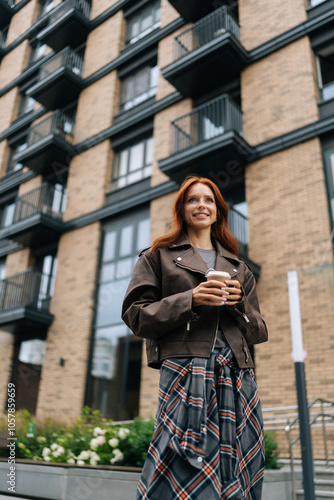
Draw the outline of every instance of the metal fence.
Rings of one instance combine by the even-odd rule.
[[[31,129],[29,133],[28,140],[28,147],[36,143],[51,134],[59,136],[67,140],[67,136],[73,134],[74,122],[73,118],[57,110],[46,118],[35,125]]]
[[[66,68],[68,69],[78,76],[81,76],[83,67],[83,58],[79,54],[74,52],[71,48],[67,47],[61,51],[51,58],[41,66],[38,78],[39,82],[44,79],[56,71],[61,68]]]
[[[185,30],[175,38],[174,47],[174,60],[178,60],[193,51],[213,41],[227,32],[231,33],[238,39],[240,39],[240,29],[237,21],[229,11],[226,6],[223,6],[199,21],[189,28]]]
[[[226,94],[210,101],[196,108],[189,113],[178,118],[171,123],[172,128],[171,147],[172,154],[176,153],[221,135],[230,130],[235,130],[242,135],[242,113],[237,104],[233,101],[229,95]]]
[[[39,187],[17,198],[15,204],[15,209],[13,219],[13,223],[15,223],[26,219],[34,215],[43,213],[56,218],[61,218],[62,215],[61,204],[62,199],[65,195],[66,190],[62,186],[60,192],[59,188],[47,183],[44,183]],[[59,197],[60,202],[57,201]],[[57,203],[54,203],[56,199]]]
[[[232,208],[229,208],[228,218],[228,222],[229,228],[233,235],[237,240],[239,244],[239,250],[243,255],[247,255],[248,245],[248,221],[247,217],[236,210]]]
[[[34,269],[30,269],[28,270],[11,276],[0,281],[0,311],[8,310],[24,306],[30,306],[40,310],[49,310],[50,296],[40,293],[42,281],[46,279],[49,281],[50,277]]]
[[[51,24],[58,20],[60,17],[72,9],[73,9],[79,12],[88,20],[90,16],[90,7],[91,9],[90,3],[86,0],[66,0],[60,4],[50,11],[49,16],[49,24]]]

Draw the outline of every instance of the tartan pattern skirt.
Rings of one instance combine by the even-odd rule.
[[[219,355],[212,353],[209,358],[174,358],[164,361],[161,368],[159,392],[159,399],[154,432],[137,489],[136,500],[260,500],[261,496],[264,470],[264,439],[262,414],[253,369],[240,369],[233,361],[234,357],[229,347],[221,348]]]

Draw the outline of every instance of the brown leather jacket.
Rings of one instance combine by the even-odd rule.
[[[248,346],[267,341],[268,337],[266,325],[261,316],[255,286],[255,278],[246,263],[216,242],[217,257],[215,269],[229,272],[232,279],[236,279],[242,284],[243,294],[242,301],[236,306],[201,306],[192,308],[192,291],[200,282],[205,280],[206,265],[186,237],[178,243],[169,247],[159,248],[153,255],[143,250],[137,262],[123,302],[122,318],[135,335],[146,339],[146,346],[148,365],[159,369],[163,360],[174,357],[203,357],[208,358],[214,346],[219,322],[220,326],[240,368],[254,367]]]

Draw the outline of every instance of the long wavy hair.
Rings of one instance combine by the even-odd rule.
[[[237,241],[230,231],[228,225],[228,207],[218,188],[214,182],[207,178],[191,175],[186,178],[182,184],[174,203],[172,223],[170,231],[166,234],[155,239],[149,251],[154,252],[157,248],[169,246],[175,244],[187,234],[187,227],[183,217],[183,210],[184,202],[188,189],[195,184],[199,183],[204,184],[210,188],[213,192],[217,209],[217,221],[211,227],[211,232],[212,238],[216,240],[226,249],[235,254],[238,254],[239,250]]]

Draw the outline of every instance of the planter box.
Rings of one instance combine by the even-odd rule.
[[[141,469],[103,466],[97,467],[79,467],[74,465],[38,463],[29,461],[20,461],[15,464],[16,485],[15,490],[16,495],[24,495],[38,499],[59,500],[134,500]],[[262,500],[292,500],[290,471],[284,468],[276,471],[272,470],[265,471],[265,479]],[[0,493],[9,494],[7,482],[8,478],[9,468],[8,462],[3,459],[0,463]],[[296,472],[297,488],[301,483],[301,471]]]

